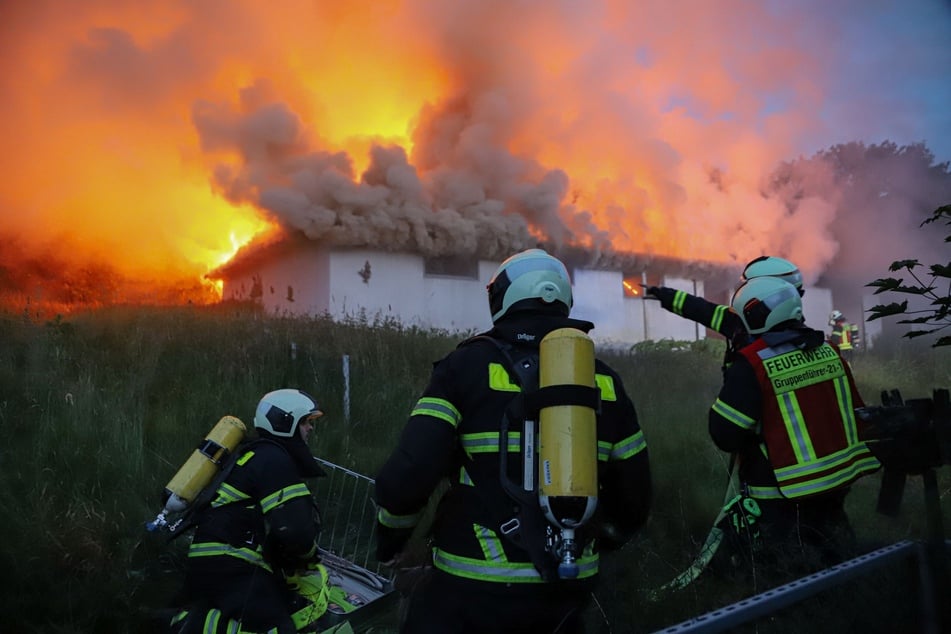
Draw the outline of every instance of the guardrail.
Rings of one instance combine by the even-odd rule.
[[[317,479],[317,492],[315,496],[321,515],[323,528],[318,545],[323,549],[377,574],[390,578],[391,572],[373,562],[375,551],[376,508],[373,499],[375,483],[373,479],[325,460],[316,459],[327,473],[327,478]]]

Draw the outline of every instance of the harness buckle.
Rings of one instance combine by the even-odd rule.
[[[503,535],[508,536],[518,531],[520,527],[520,522],[517,518],[513,517],[504,523],[500,527],[500,531]]]

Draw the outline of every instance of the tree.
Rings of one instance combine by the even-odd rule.
[[[926,285],[914,270],[923,265],[916,259],[894,261],[889,268],[891,272],[906,270],[914,280],[914,284],[904,285],[904,278],[880,278],[866,285],[877,289],[874,293],[892,292],[908,294],[932,300],[929,308],[909,310],[909,300],[874,306],[870,311],[868,321],[894,315],[907,315],[911,318],[900,320],[896,323],[921,325],[926,329],[911,329],[903,337],[913,338],[933,334],[951,326],[951,261],[946,265],[933,263],[930,267],[931,279]],[[951,226],[951,203],[937,208],[931,217],[923,221],[920,226],[941,221],[947,226]],[[951,334],[937,337],[933,347],[951,346]],[[943,239],[945,243],[951,243],[951,233]]]

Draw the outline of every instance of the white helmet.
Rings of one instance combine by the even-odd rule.
[[[747,281],[736,290],[731,301],[731,308],[738,314],[750,335],[764,333],[781,323],[792,320],[802,321],[803,315],[801,298],[797,289],[791,284],[776,277],[757,277]]]
[[[803,295],[803,279],[798,267],[790,261],[783,258],[772,256],[761,256],[749,262],[744,269],[742,276],[743,281],[766,276],[779,278],[790,283]]]
[[[296,389],[280,389],[267,394],[259,401],[254,418],[254,426],[271,434],[278,437],[291,438],[295,435],[301,421],[305,419],[316,419],[323,415],[316,400],[306,393]]]
[[[843,318],[843,314],[838,310],[833,310],[831,314],[830,315],[830,322],[834,322]]]
[[[561,303],[564,314],[568,315],[573,302],[570,277],[563,263],[542,249],[535,248],[523,251],[508,258],[501,264],[487,286],[490,309],[493,324],[505,315],[519,302],[529,299],[536,299],[548,304]]]

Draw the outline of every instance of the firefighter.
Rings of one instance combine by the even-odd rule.
[[[662,307],[673,313],[700,324],[725,336],[727,346],[724,354],[723,371],[733,362],[737,350],[748,344],[749,336],[738,316],[729,310],[729,306],[716,304],[707,300],[673,288],[652,286],[647,289],[647,296],[660,300]],[[800,296],[804,295],[802,275],[796,265],[788,260],[773,256],[761,256],[749,262],[744,268],[740,281],[766,276],[777,277],[791,283],[798,289]]]
[[[749,279],[735,291],[730,305],[751,337],[751,342],[737,351],[736,360],[726,371],[723,385],[709,413],[709,432],[718,449],[738,455],[738,475],[744,500],[737,508],[745,513],[739,525],[754,539],[752,547],[755,569],[779,575],[800,571],[794,564],[828,566],[850,556],[855,539],[843,505],[851,483],[881,466],[861,439],[864,429],[854,410],[864,405],[848,365],[824,339],[823,333],[807,327],[803,320],[800,293],[793,285],[774,277]]]
[[[291,618],[294,597],[285,582],[284,575],[303,569],[318,560],[316,542],[320,529],[319,515],[304,479],[324,475],[307,444],[316,420],[324,414],[313,397],[297,389],[280,389],[266,394],[259,402],[253,420],[259,438],[239,447],[242,455],[218,489],[216,498],[199,518],[189,550],[182,602],[191,609],[179,632],[212,632],[217,622],[239,621],[244,631],[291,633],[297,631]]]
[[[493,329],[466,341],[434,365],[429,383],[414,407],[399,442],[375,479],[378,508],[377,559],[395,566],[402,561],[402,551],[432,493],[443,478],[448,478],[449,488],[438,504],[432,530],[432,565],[430,577],[413,590],[401,631],[415,634],[457,632],[582,632],[582,611],[589,602],[598,571],[598,554],[621,547],[647,520],[652,492],[647,447],[633,404],[616,372],[599,360],[592,359],[601,398],[591,459],[597,463],[598,499],[597,513],[580,540],[584,542],[576,579],[553,579],[543,563],[536,565],[544,547],[525,529],[531,518],[543,517],[533,508],[518,522],[512,521],[513,503],[502,481],[525,467],[519,435],[502,432],[508,409],[520,391],[518,380],[509,367],[509,358],[538,354],[539,342],[551,331],[568,327],[588,332],[594,324],[569,318],[573,291],[564,263],[540,249],[529,249],[504,260],[487,286]],[[509,531],[515,528],[523,540],[517,542]],[[500,474],[503,458],[510,473]],[[500,437],[508,438],[501,448]]]
[[[847,321],[842,313],[838,310],[833,310],[830,315],[829,324],[833,328],[828,340],[831,345],[838,348],[844,359],[851,362],[854,349],[860,347],[859,331],[858,326]]]

